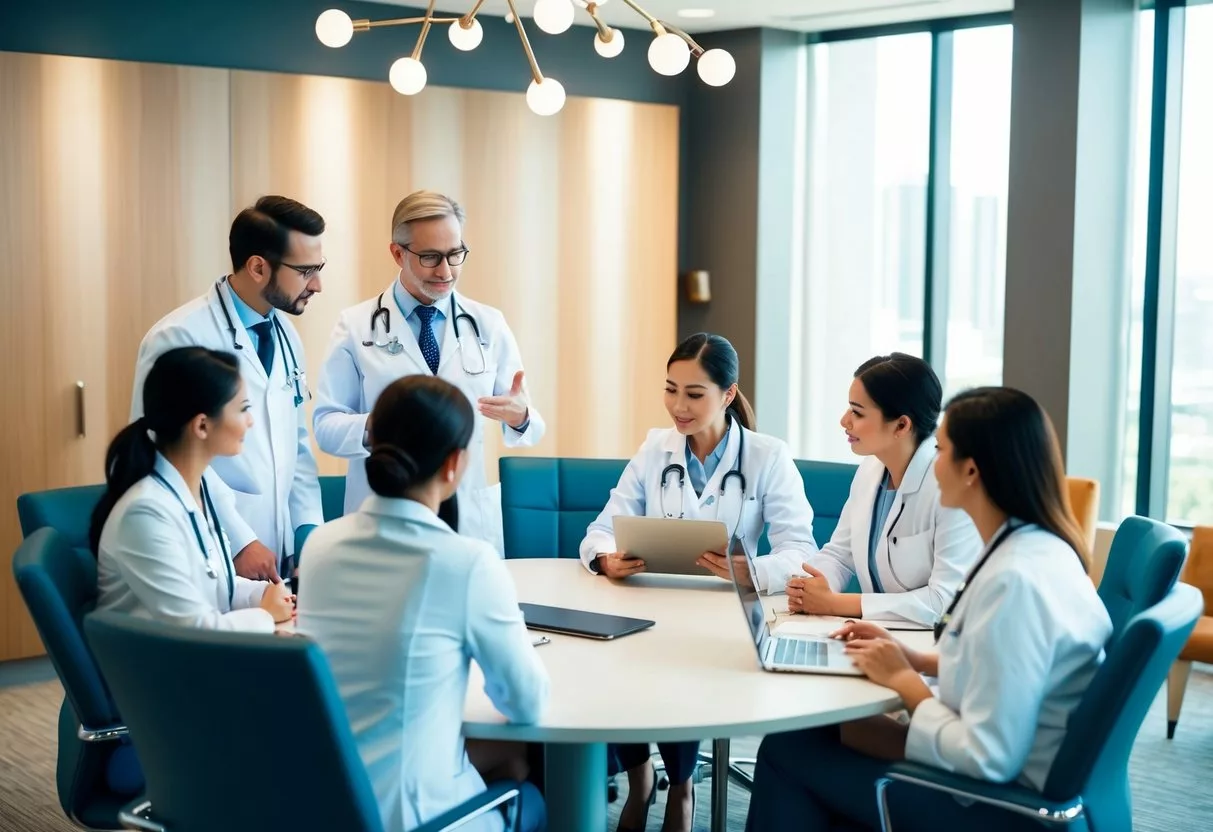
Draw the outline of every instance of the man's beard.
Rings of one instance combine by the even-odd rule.
[[[314,293],[306,289],[293,299],[283,291],[278,283],[276,269],[263,293],[263,299],[276,309],[295,316],[301,315],[305,309],[302,301],[311,296]]]

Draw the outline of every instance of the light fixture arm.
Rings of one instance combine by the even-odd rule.
[[[433,21],[433,11],[436,0],[429,0],[425,18],[418,39],[411,56],[415,60],[420,60],[423,47]]]
[[[613,40],[615,33],[613,29],[605,25],[597,15],[597,8],[598,4],[595,2],[588,2],[585,6],[585,10],[589,15],[597,28],[599,39],[604,43],[609,43]]]
[[[642,17],[651,27],[655,35],[660,36],[666,33],[666,28],[660,21],[642,8],[632,0],[622,0],[626,5]]]
[[[517,12],[515,7],[514,0],[507,0],[507,4],[514,19],[514,22],[531,69],[533,80],[536,84],[542,84],[544,79],[536,60],[524,28],[521,17]],[[434,0],[431,0],[432,7]]]
[[[475,19],[476,15],[482,6],[485,0],[477,0],[473,8],[464,16],[457,19],[461,28],[466,29],[464,30],[471,28],[472,24]]]
[[[689,34],[680,29],[662,21],[658,21],[666,30],[680,37],[689,47],[693,55],[697,57],[705,51]]]
[[[424,23],[428,20],[432,23],[451,23],[461,20],[457,17],[426,17],[401,18],[373,21],[366,19],[352,20],[355,33],[375,28]]]

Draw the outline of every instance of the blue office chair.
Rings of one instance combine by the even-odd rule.
[[[1132,814],[1128,769],[1129,757],[1140,726],[1170,668],[1184,646],[1204,607],[1201,593],[1187,584],[1176,584],[1164,598],[1123,625],[1120,635],[1109,640],[1107,656],[1068,722],[1066,734],[1041,793],[1013,784],[993,784],[914,763],[896,763],[876,783],[883,832],[892,832],[888,800],[889,786],[894,783],[940,791],[961,799],[983,803],[1023,817],[1024,830],[1040,829],[1040,825],[1068,825],[1091,832],[1132,832]]]
[[[1182,532],[1167,524],[1144,517],[1130,516],[1122,521],[1114,536],[1098,591],[1113,623],[1113,638],[1117,637],[1132,617],[1162,600],[1176,583],[1187,554],[1188,542]]]
[[[66,694],[60,712],[56,787],[64,813],[81,826],[98,829],[116,828],[119,810],[143,788],[143,776],[127,736],[127,731],[85,641],[81,626],[82,618],[95,606],[97,587],[96,564],[88,549],[73,548],[55,529],[44,527],[33,531],[22,543],[12,558],[15,580]]]
[[[20,495],[17,501],[18,514],[23,536],[28,537],[37,529],[47,527],[55,529],[67,545],[86,552],[90,551],[88,535],[92,512],[104,491],[104,485],[83,486],[54,489]]]
[[[322,509],[324,521],[328,522],[344,515],[345,477],[338,475],[326,475],[319,477],[322,501]]]
[[[127,829],[179,832],[257,832],[295,824],[302,817],[307,828],[370,832],[382,831],[378,807],[326,660],[318,645],[309,639],[184,628],[103,611],[88,616],[83,629],[124,715],[147,771],[147,794],[124,810],[121,820]],[[517,809],[516,788],[506,785],[489,789],[414,832],[452,829],[503,804]],[[232,771],[262,772],[270,788],[242,788],[233,782]]]
[[[572,459],[529,457],[502,457],[499,462],[502,497],[504,548],[506,558],[578,558],[580,544],[589,525],[605,506],[627,463],[621,459]]]

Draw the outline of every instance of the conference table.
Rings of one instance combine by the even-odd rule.
[[[717,763],[712,768],[712,831],[724,830],[727,814],[728,740],[833,724],[896,710],[903,704],[896,694],[861,677],[764,672],[759,666],[755,647],[734,586],[713,576],[638,575],[619,582],[590,574],[577,559],[512,559],[506,561],[521,601],[654,620],[654,627],[616,640],[606,641],[550,634],[551,643],[537,647],[551,679],[550,701],[542,719],[534,725],[508,725],[483,692],[483,675],[473,662],[465,713],[464,732],[468,738],[546,743],[545,786],[550,829],[606,832],[607,743],[713,740]],[[762,597],[770,621],[786,616],[786,596]],[[913,647],[930,646],[929,632],[897,633]]]

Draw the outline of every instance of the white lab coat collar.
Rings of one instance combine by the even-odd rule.
[[[196,500],[178,469],[159,452],[157,452],[154,467],[155,473],[160,475],[169,486],[175,496],[180,499],[182,503],[190,514],[194,514],[199,508]]]
[[[212,313],[218,327],[226,333],[231,335],[242,348],[234,351],[255,373],[268,382],[269,377],[258,356],[247,329],[239,315],[228,278],[224,277],[214,287],[218,296],[217,300],[210,303]],[[235,333],[228,333],[229,323],[224,315],[225,310],[231,318],[231,326],[235,328]]]
[[[740,434],[744,429],[730,417],[728,425],[725,450],[711,477],[707,481],[702,493],[696,499],[702,504],[709,496],[717,493],[725,474],[733,469],[739,452]],[[685,467],[689,438],[675,429],[668,434],[663,443],[663,450],[668,454],[665,464],[676,463]],[[694,498],[694,492],[688,475],[685,480],[686,487],[690,489]]]
[[[917,448],[903,477],[899,490],[900,494],[911,494],[919,491],[930,467],[934,462],[937,453],[933,437],[929,435]]]
[[[426,506],[414,500],[403,498],[390,498],[372,494],[365,499],[359,510],[369,514],[428,525],[438,529],[449,531],[449,527],[432,511]]]

